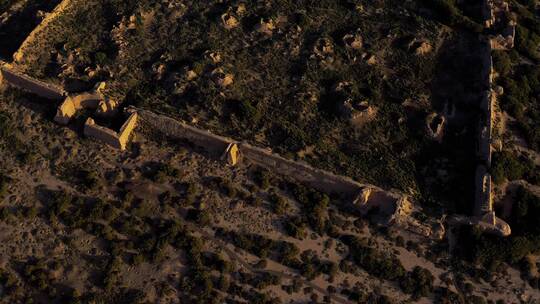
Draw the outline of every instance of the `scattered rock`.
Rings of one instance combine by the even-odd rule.
[[[355,127],[361,127],[367,123],[375,119],[378,111],[376,107],[370,105],[369,101],[365,100],[361,101],[355,101],[349,97],[343,104],[341,108],[342,117],[349,120]]]
[[[237,8],[236,11],[236,13],[240,16],[241,16],[245,15],[246,11],[247,11],[246,6],[244,3],[240,3]]]
[[[235,28],[239,25],[239,22],[237,18],[232,15],[228,13],[226,13],[221,16],[221,17],[224,27],[229,30]]]
[[[222,87],[226,87],[232,85],[234,81],[234,77],[232,74],[226,73],[220,68],[216,68],[211,74],[214,81],[218,86]]]
[[[318,39],[315,45],[313,50],[315,55],[320,58],[325,58],[333,54],[334,52],[334,48],[333,44],[331,40],[327,38],[321,38],[319,39]]]
[[[191,70],[188,70],[186,73],[186,77],[188,81],[191,81],[197,78],[198,76],[198,75],[195,71]]]
[[[256,29],[257,29],[258,32],[271,36],[276,26],[273,20],[268,18],[264,19],[261,19],[259,24]]]
[[[368,187],[367,187],[363,189],[362,189],[361,193],[358,196],[354,201],[353,203],[356,205],[363,206],[367,204],[371,195],[372,191],[372,188]]]
[[[216,52],[210,52],[209,54],[208,52],[208,57],[211,59],[214,64],[220,63],[222,61],[222,57],[221,57],[220,53]]]
[[[23,123],[26,125],[30,125],[32,122],[32,118],[30,114],[29,113],[25,113],[23,119]]]
[[[497,86],[494,88],[494,92],[499,96],[502,96],[504,93],[504,88],[501,86]]]
[[[348,34],[343,37],[343,41],[346,47],[349,49],[360,50],[363,46],[363,40],[359,33],[359,31],[355,32],[357,33],[352,34]]]
[[[415,53],[418,56],[426,55],[426,54],[430,53],[433,49],[432,45],[429,42],[425,41],[419,41],[415,38],[409,42],[408,46],[408,50]]]
[[[136,23],[137,19],[135,15],[131,15],[129,19],[129,23],[127,28],[130,30],[132,30],[136,29]]]

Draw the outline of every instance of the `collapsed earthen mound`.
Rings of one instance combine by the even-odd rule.
[[[363,45],[363,39],[358,30],[357,32],[345,35],[343,38],[343,41],[347,49],[359,50],[362,49]]]
[[[226,13],[221,16],[221,19],[224,27],[229,30],[238,27],[239,23],[239,21],[236,17],[229,13]]]
[[[433,48],[433,46],[427,41],[420,41],[416,39],[413,39],[408,45],[408,47],[409,51],[413,52],[415,55],[420,56],[426,55],[432,52]]]
[[[322,38],[318,39],[313,48],[313,57],[327,63],[332,63],[334,60],[334,45],[332,41],[328,38]]]
[[[211,76],[216,85],[217,85],[223,88],[232,85],[234,81],[234,77],[233,75],[229,73],[225,73],[222,68],[218,68],[213,71],[212,70]]]
[[[442,115],[435,113],[431,113],[433,114],[428,115],[426,119],[426,132],[428,137],[432,139],[440,142],[442,139],[444,133],[444,129],[446,124],[446,118]]]
[[[276,24],[275,24],[274,20],[273,20],[269,18],[262,18],[259,23],[256,27],[256,30],[260,33],[262,33],[266,35],[271,36],[276,28]]]

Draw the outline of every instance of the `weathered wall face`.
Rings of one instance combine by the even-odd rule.
[[[122,149],[117,133],[107,128],[97,125],[92,118],[88,118],[85,123],[84,130],[84,135],[95,139],[105,143],[113,147],[118,149]]]
[[[487,29],[488,28],[492,27],[495,21],[495,17],[493,13],[492,7],[491,0],[483,0],[482,5],[482,13],[484,21],[484,25]]]
[[[138,118],[138,112],[133,112],[123,125],[119,133],[113,131],[113,130],[97,125],[92,118],[88,118],[85,124],[84,131],[85,136],[90,137],[105,143],[113,147],[124,151],[128,143],[131,135],[135,129],[137,124]]]
[[[275,172],[291,177],[318,190],[328,193],[335,193],[344,194],[352,197],[358,194],[365,185],[363,185],[345,177],[335,175],[325,171],[314,168],[306,164],[286,159],[278,155],[272,154],[270,151],[255,147],[245,143],[240,143],[240,150],[243,157],[251,161],[256,164]]]
[[[374,194],[364,203],[374,205],[381,203],[383,196],[386,205],[393,205],[399,199],[399,195],[387,192],[374,186],[359,183],[347,177],[336,175],[327,171],[314,168],[305,163],[287,159],[275,154],[268,150],[256,147],[246,143],[237,143],[232,139],[215,135],[207,131],[198,129],[168,117],[156,114],[149,111],[137,109],[144,127],[164,134],[169,137],[187,141],[218,157],[222,157],[232,145],[236,144],[239,150],[240,158],[251,162],[278,174],[290,177],[301,183],[326,193],[336,193],[356,200],[364,188],[370,188]]]
[[[118,139],[120,144],[120,148],[123,150],[125,149],[132,133],[136,127],[138,120],[138,113],[134,111],[127,120],[122,126],[118,135]]]
[[[501,30],[501,34],[488,37],[487,39],[483,39],[483,46],[481,50],[483,61],[483,67],[482,76],[483,86],[486,90],[480,100],[480,105],[481,115],[478,125],[477,154],[479,161],[475,175],[475,200],[474,213],[475,217],[470,219],[462,219],[457,222],[479,225],[484,230],[503,236],[508,236],[511,232],[510,226],[494,214],[493,207],[492,180],[488,171],[491,166],[493,133],[494,123],[496,119],[495,108],[497,100],[497,95],[494,89],[494,82],[496,75],[493,64],[492,50],[499,49],[505,50],[513,47],[515,34],[515,25],[511,21],[507,24],[502,24],[503,20],[508,20],[509,10],[508,4],[503,0],[484,0],[486,23],[486,27],[497,30]]]
[[[240,143],[239,148],[242,159],[248,160],[260,166],[283,175],[289,176],[303,183],[325,192],[330,193],[335,192],[355,196],[365,186],[350,179],[332,174],[328,172],[314,168],[306,164],[289,160],[263,149],[255,147],[245,143]],[[208,152],[220,157],[226,151],[230,144],[235,143],[232,139],[215,135],[207,131],[201,130],[170,118],[143,110],[138,110],[144,123],[150,127],[156,129],[170,137],[189,141]]]
[[[54,120],[58,123],[63,125],[67,125],[72,117],[76,114],[76,109],[74,104],[70,98],[69,97],[64,100],[64,102],[58,107]]]
[[[492,144],[492,137],[494,116],[493,111],[494,104],[496,96],[492,90],[488,90],[490,91],[486,91],[482,97],[480,106],[482,113],[479,121],[478,130],[478,146],[477,153],[479,158],[485,165],[489,167],[491,166]]]
[[[19,88],[26,91],[44,98],[55,100],[60,100],[64,99],[65,93],[63,89],[27,76],[11,68],[6,65],[0,66],[0,71],[2,74],[3,81],[11,85]]]
[[[223,153],[231,142],[234,140],[215,135],[207,131],[195,128],[184,123],[173,119],[144,110],[138,110],[140,117],[148,127],[152,128],[169,137],[185,140],[201,148],[217,157],[221,157]]]

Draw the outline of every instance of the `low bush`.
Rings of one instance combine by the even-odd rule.
[[[513,152],[506,150],[503,151],[494,153],[492,163],[491,174],[495,183],[500,184],[507,179],[511,181],[515,180],[524,179],[533,183],[540,183],[540,172],[533,162],[522,156],[516,156]]]

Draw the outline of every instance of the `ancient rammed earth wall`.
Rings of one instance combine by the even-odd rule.
[[[477,153],[479,163],[476,170],[475,177],[475,188],[476,190],[474,212],[475,218],[468,220],[485,227],[489,231],[505,236],[509,235],[511,232],[510,226],[502,220],[496,217],[493,208],[492,179],[489,171],[491,167],[494,124],[496,115],[495,110],[497,99],[497,95],[494,90],[494,79],[496,75],[493,65],[492,50],[505,50],[513,47],[515,32],[515,25],[510,21],[508,4],[503,0],[484,0],[484,7],[485,25],[488,30],[501,32],[487,37],[482,37],[483,41],[483,45],[481,51],[483,61],[482,79],[484,92],[480,101],[480,107],[481,113],[478,126]]]
[[[88,118],[86,122],[85,121],[84,132],[85,136],[89,137],[94,138],[111,146],[117,149],[125,150],[129,141],[131,135],[135,129],[138,121],[138,112],[132,112],[129,117],[118,132],[112,130],[96,124],[92,118]]]
[[[96,124],[92,118],[88,118],[85,124],[84,131],[85,135],[99,140],[117,149],[125,149],[132,133],[141,121],[141,129],[147,129],[151,132],[157,132],[171,138],[186,141],[201,148],[208,153],[228,159],[229,164],[233,165],[237,163],[238,151],[242,158],[280,175],[284,175],[323,192],[334,193],[347,197],[364,211],[377,207],[382,209],[389,218],[388,223],[396,223],[412,231],[429,237],[433,236],[431,230],[418,223],[409,221],[407,215],[412,209],[407,197],[399,193],[389,192],[374,186],[358,183],[347,177],[339,176],[326,171],[314,168],[305,163],[286,159],[267,150],[252,146],[246,143],[238,143],[230,138],[219,136],[205,130],[199,129],[180,121],[144,110],[128,108],[130,115],[118,133]],[[27,76],[21,73],[16,72],[6,65],[1,69],[5,82],[41,96],[54,99],[62,99],[66,96],[63,90]],[[60,107],[60,111],[68,106],[69,114],[77,109],[71,99],[66,105],[66,100]],[[94,98],[89,95],[79,101],[95,102]]]
[[[356,182],[351,179],[342,176],[338,176],[326,171],[314,168],[304,163],[286,159],[278,155],[271,153],[271,151],[252,146],[246,143],[240,143],[240,150],[243,157],[258,165],[279,173],[286,176],[290,176],[303,183],[327,193],[338,193],[345,194],[352,197],[358,194],[360,190],[367,186]]]
[[[326,171],[314,168],[305,163],[289,160],[275,154],[268,150],[256,147],[246,143],[238,143],[242,158],[250,161],[255,164],[278,174],[288,176],[314,188],[327,193],[338,193],[347,195],[353,197],[359,194],[362,189],[368,186],[354,181],[346,177],[336,175]],[[232,139],[216,135],[204,130],[198,129],[184,123],[165,116],[156,114],[145,110],[137,110],[145,127],[149,127],[169,137],[187,141],[195,145],[216,156],[221,156],[230,144],[236,142]],[[378,189],[377,187],[369,186],[374,189]]]
[[[195,145],[216,156],[221,156],[224,151],[226,150],[230,143],[235,142],[231,139],[213,134],[205,130],[198,129],[186,124],[186,123],[161,115],[156,114],[149,111],[137,109],[137,111],[140,115],[142,122],[145,126],[157,131],[171,138],[182,139],[187,141]]]
[[[408,216],[414,208],[405,195],[381,189],[375,186],[359,183],[347,177],[336,175],[330,172],[315,168],[305,163],[287,159],[273,153],[268,149],[264,149],[245,143],[238,143],[232,139],[216,135],[204,130],[199,129],[177,120],[142,109],[131,109],[140,114],[141,130],[153,134],[161,134],[166,136],[170,139],[175,139],[188,142],[198,147],[212,155],[227,159],[227,152],[231,151],[232,146],[238,148],[242,161],[247,161],[264,168],[276,174],[288,177],[310,187],[329,194],[337,194],[347,199],[361,211],[366,213],[373,208],[377,208],[382,216],[386,218],[386,224],[395,224],[404,229],[427,237],[440,239],[444,234],[444,229],[432,229],[428,226]]]
[[[63,89],[54,85],[46,83],[36,79],[30,77],[18,71],[14,68],[8,64],[0,62],[0,70],[3,80],[7,81],[11,85],[39,96],[42,97],[55,100],[60,100],[64,99],[66,94]]]

